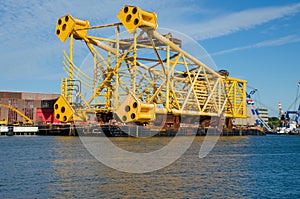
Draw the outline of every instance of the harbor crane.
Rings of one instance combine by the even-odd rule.
[[[257,89],[253,89],[248,93],[246,93],[247,99],[247,105],[251,108],[251,112],[255,120],[255,125],[259,127],[263,127],[269,132],[273,132],[273,130],[263,119],[260,115],[258,108],[255,105],[255,103],[253,99],[252,100],[252,95],[254,95],[257,91]]]
[[[297,89],[296,97],[294,102],[293,105],[295,105],[295,109],[293,110],[289,110],[285,112],[282,111],[281,103],[279,101],[279,111],[280,125],[278,133],[282,134],[285,133],[291,133],[300,132],[299,129],[300,108],[300,92],[299,94],[300,86],[300,80],[297,85],[298,88]],[[298,104],[298,108],[296,111],[296,107]],[[289,107],[288,109],[290,109]]]
[[[3,107],[11,110],[15,112],[23,118],[23,123],[27,125],[28,123],[28,125],[32,125],[34,123],[33,120],[21,112],[21,111],[14,107],[9,105],[4,104],[0,104],[0,107]],[[5,120],[0,122],[0,124],[8,125],[6,124],[8,124],[8,120],[6,118]]]
[[[182,41],[174,37],[171,33],[161,35],[157,30],[156,13],[145,11],[138,7],[125,5],[120,11],[117,16],[120,22],[96,26],[91,26],[88,20],[77,19],[68,14],[58,19],[56,26],[56,36],[63,42],[69,41],[70,49],[68,55],[65,51],[63,65],[68,77],[62,79],[61,90],[61,95],[54,105],[55,117],[62,122],[88,121],[90,114],[96,114],[99,122],[108,122],[113,119],[123,123],[133,123],[143,125],[155,124],[161,121],[162,116],[168,116],[168,122],[178,126],[182,116],[195,117],[198,121],[200,116],[211,117],[219,117],[223,115],[228,118],[246,118],[246,80],[230,77],[212,69],[184,50]],[[74,63],[73,54],[74,40],[83,41],[93,56],[92,75],[87,74]],[[88,33],[96,30],[100,32],[109,28],[115,32],[115,37],[109,38],[93,36]],[[120,28],[125,28],[130,35],[127,39],[120,36]],[[83,94],[83,89],[89,92],[88,97]]]

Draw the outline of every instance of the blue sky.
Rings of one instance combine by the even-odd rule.
[[[261,1],[245,0],[241,1],[235,0],[198,0],[139,1],[79,0],[66,1],[58,0],[47,1],[37,0],[22,0],[18,1],[6,0],[1,3],[0,10],[0,20],[1,24],[0,39],[1,46],[0,51],[1,64],[0,83],[0,90],[60,93],[60,79],[65,76],[62,66],[62,49],[68,49],[68,45],[59,41],[55,34],[55,23],[58,18],[68,13],[77,18],[89,20],[91,25],[97,25],[118,22],[116,15],[125,4],[140,6],[144,10],[156,12],[158,16],[158,23],[159,27],[174,29],[187,35],[199,42],[211,56],[219,69],[225,69],[230,72],[230,76],[248,80],[249,89],[257,88],[258,92],[254,97],[258,103],[267,107],[271,116],[277,116],[278,110],[278,102],[281,102],[284,110],[288,109],[295,99],[297,90],[297,83],[300,79],[300,1],[285,0]]]

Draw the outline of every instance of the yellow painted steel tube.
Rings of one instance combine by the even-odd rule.
[[[189,59],[195,63],[206,68],[206,70],[207,70],[213,74],[217,77],[220,77],[221,75],[207,66],[203,63],[188,53],[186,52],[171,41],[170,40],[166,38],[162,35],[155,31],[153,31],[153,36],[160,41],[168,45],[174,50],[182,54]]]
[[[87,36],[87,39],[93,44],[102,49],[112,53],[115,54],[117,54],[117,50],[114,48],[110,47],[110,46],[103,43],[91,37]]]

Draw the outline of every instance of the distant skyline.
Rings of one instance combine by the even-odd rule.
[[[270,116],[278,116],[278,102],[281,102],[284,111],[291,106],[295,100],[297,92],[297,85],[300,79],[300,2],[295,0],[253,1],[247,0],[243,1],[231,0],[226,1],[208,0],[192,0],[186,1],[172,0],[151,2],[147,1],[101,1],[93,0],[81,1],[77,0],[69,1],[54,0],[49,2],[40,0],[22,1],[5,0],[0,7],[0,20],[1,24],[0,39],[1,44],[0,53],[1,63],[0,90],[52,93],[59,93],[61,78],[65,76],[62,66],[62,50],[68,50],[68,44],[60,41],[55,34],[55,24],[58,18],[68,13],[77,18],[89,20],[91,25],[98,25],[118,22],[116,15],[124,5],[136,5],[147,11],[156,12],[158,17],[157,22],[159,27],[173,29],[189,36],[198,42],[210,55],[219,69],[229,70],[230,76],[248,80],[248,91],[255,88],[259,91],[253,95],[256,105],[268,107]],[[85,48],[82,44],[81,50],[86,53]],[[85,56],[76,58],[78,62]]]

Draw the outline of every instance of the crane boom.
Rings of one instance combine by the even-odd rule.
[[[9,105],[4,104],[0,104],[1,107],[7,108],[15,112],[22,117],[25,121],[25,123],[32,124],[33,124],[33,120],[21,112],[21,111],[14,107]]]

